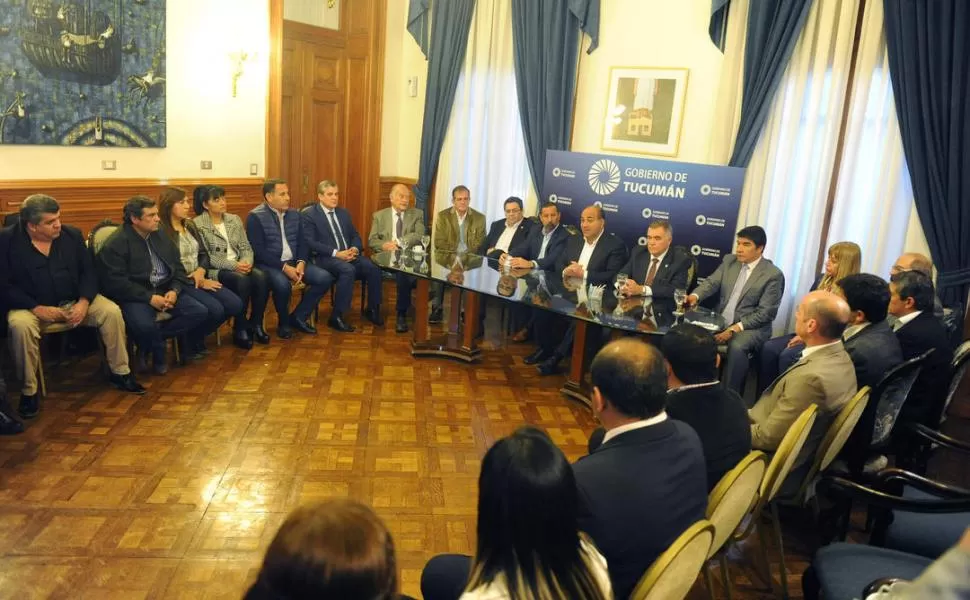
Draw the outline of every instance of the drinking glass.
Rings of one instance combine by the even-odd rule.
[[[684,304],[687,296],[686,289],[675,289],[673,297],[676,305],[676,309],[674,315],[678,316],[682,316],[684,313]]]
[[[430,235],[425,234],[421,238],[422,247],[427,251],[431,248],[429,248],[431,240],[431,239]]]
[[[616,277],[616,292],[617,296],[622,295],[622,291],[628,279],[629,279],[629,275],[625,273],[618,273]]]

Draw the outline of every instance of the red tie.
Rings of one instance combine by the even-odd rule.
[[[645,285],[650,286],[653,284],[654,279],[656,275],[658,264],[659,263],[658,259],[654,257],[651,260],[650,266],[646,278]]]

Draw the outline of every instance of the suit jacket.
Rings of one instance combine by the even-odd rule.
[[[98,293],[98,278],[90,252],[86,249],[83,235],[77,228],[63,224],[60,236],[52,241],[49,255],[45,258],[35,250],[27,233],[19,226],[6,227],[0,231],[0,310],[24,309],[31,310],[40,304],[56,306],[63,301],[73,301],[84,298],[91,302]]]
[[[163,295],[169,291],[181,292],[184,286],[193,285],[188,278],[180,259],[179,248],[162,232],[152,232],[148,239],[152,244],[153,250],[169,270],[169,277],[155,287],[150,284],[150,275],[152,271],[152,262],[145,239],[140,236],[131,225],[126,223],[108,237],[97,256],[97,266],[102,293],[110,299],[118,303],[135,302],[149,303],[153,294]]]
[[[498,243],[499,239],[506,229],[506,219],[500,219],[492,223],[486,238],[476,253],[486,255],[491,258],[497,259],[505,252],[501,250],[496,249],[489,253],[487,250],[494,247]],[[534,224],[532,220],[523,218],[519,223],[509,244],[509,253],[511,253],[511,249],[523,243],[528,239]]]
[[[246,233],[254,253],[254,265],[260,267],[281,270],[284,263],[280,260],[283,250],[279,214],[265,202],[250,211],[246,221]],[[303,222],[300,212],[289,207],[283,214],[283,228],[293,256],[288,264],[295,264],[301,261],[306,261],[309,253],[304,241],[302,233]]]
[[[900,345],[895,335],[886,322],[870,324],[855,335],[842,343],[854,364],[858,387],[861,388],[867,385],[874,388],[888,371],[903,361]]]
[[[228,239],[219,232],[213,224],[208,211],[194,217],[193,221],[208,252],[212,270],[207,277],[217,279],[219,270],[234,271],[239,261],[253,265],[254,259],[254,253],[246,234],[242,221],[237,215],[226,213],[222,217]],[[237,260],[231,262],[228,258],[228,250],[230,246],[237,255]]]
[[[702,444],[706,463],[708,489],[712,489],[726,473],[735,467],[751,450],[751,430],[745,405],[738,393],[719,385],[668,391],[666,412],[670,417],[686,423],[692,427],[698,435]]]
[[[603,444],[573,465],[580,496],[580,528],[591,536],[600,552],[606,557],[615,597],[619,599],[628,597],[639,579],[656,558],[687,528],[704,517],[707,504],[707,490],[704,458],[701,443],[696,433],[686,424],[670,419],[660,423],[620,434]]]
[[[792,466],[793,472],[803,465],[807,465],[836,414],[852,397],[857,391],[854,366],[842,343],[838,342],[818,350],[802,358],[786,371],[768,387],[753,408],[748,411],[751,422],[752,448],[770,451],[775,450],[791,426],[802,412],[812,404],[818,405],[818,415],[803,449]]]
[[[330,224],[330,220],[321,204],[317,203],[301,211],[303,241],[313,256],[324,258],[331,258],[334,252],[340,250],[338,240],[335,236]],[[357,248],[359,252],[363,252],[363,243],[361,237],[352,222],[349,211],[339,206],[334,209],[337,223],[348,248],[353,247]]]
[[[912,320],[896,330],[895,334],[899,342],[904,360],[912,359],[931,349],[936,349],[928,358],[914,384],[909,396],[904,405],[899,418],[905,421],[916,421],[934,428],[938,426],[950,377],[950,363],[953,351],[947,333],[940,321],[929,311],[924,311]]]
[[[671,246],[658,266],[653,283],[650,287],[654,298],[672,298],[675,289],[687,289],[690,268],[692,263],[690,255],[682,248],[678,246]],[[640,285],[644,285],[646,280],[652,256],[646,247],[638,246],[633,251],[627,263],[620,269],[619,273],[625,273]]]
[[[528,237],[520,244],[511,248],[509,252],[511,255],[535,262],[540,270],[553,270],[561,254],[565,249],[566,241],[572,236],[563,225],[559,225],[552,233],[542,259],[537,258],[541,252],[544,235],[542,226],[533,227]]]
[[[597,285],[611,284],[619,270],[627,260],[627,253],[626,246],[620,238],[611,233],[604,231],[597,243],[588,263],[587,270],[587,283]],[[556,270],[561,273],[571,262],[578,261],[586,242],[582,235],[574,235],[567,239],[566,246],[556,265]]]
[[[454,251],[458,248],[459,232],[459,225],[457,213],[453,207],[438,212],[435,222],[434,244],[435,248],[447,251]],[[469,207],[466,217],[466,240],[467,252],[477,253],[485,238],[485,215]]]
[[[762,257],[755,269],[749,275],[735,310],[735,322],[740,322],[746,331],[761,330],[766,335],[770,335],[772,323],[776,316],[783,296],[785,281],[783,273],[769,260]],[[703,281],[694,292],[701,301],[717,293],[721,293],[715,312],[723,313],[740,273],[741,265],[734,254],[725,257],[714,273]]]
[[[381,245],[394,239],[394,210],[391,206],[374,213],[368,240],[368,245],[372,252],[378,253],[383,251]],[[401,240],[404,247],[411,247],[419,243],[425,233],[424,214],[419,208],[406,208],[403,215],[403,236]]]

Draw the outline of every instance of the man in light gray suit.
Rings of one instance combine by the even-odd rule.
[[[406,185],[398,183],[393,186],[389,196],[391,207],[380,210],[374,213],[368,241],[371,251],[376,253],[402,250],[421,243],[421,238],[425,233],[424,216],[422,211],[416,208],[409,208],[410,193]],[[395,332],[400,333],[408,332],[407,315],[411,302],[411,291],[415,284],[415,279],[398,271],[395,275],[397,285],[396,316]]]
[[[850,319],[850,309],[846,301],[831,292],[817,291],[807,294],[796,309],[795,331],[806,344],[801,358],[769,386],[753,408],[749,410],[752,448],[768,451],[775,451],[791,426],[803,411],[812,404],[818,405],[818,415],[801,452],[793,465],[791,474],[782,488],[782,493],[797,491],[822,438],[839,411],[858,390],[854,366],[840,339]]]
[[[776,316],[783,296],[785,281],[783,273],[762,255],[768,239],[765,232],[759,225],[742,228],[737,234],[735,253],[725,257],[721,264],[687,299],[687,305],[692,305],[720,293],[716,310],[724,317],[728,327],[714,337],[719,344],[727,344],[727,354],[724,369],[724,386],[743,394],[742,384],[749,365],[749,356],[758,351],[770,336],[772,323]]]

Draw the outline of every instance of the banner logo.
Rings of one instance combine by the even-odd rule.
[[[705,196],[707,196],[711,194],[712,190],[712,186],[707,184],[703,184],[700,189],[700,193]]]
[[[703,215],[697,215],[695,219],[695,221],[696,225],[701,226],[705,225],[707,221],[706,217]]]
[[[652,209],[648,208],[644,208],[642,212],[642,216],[646,219],[650,219],[651,218],[653,214]]]
[[[557,167],[552,170],[552,173],[554,177],[558,177],[561,176],[562,171],[561,170],[559,167]]]
[[[558,200],[558,198],[556,194],[550,194],[548,198],[548,201],[555,204]]]
[[[639,246],[646,246],[647,242],[647,238],[644,236],[640,236],[642,237],[638,238],[638,242],[637,242]]]
[[[692,245],[690,249],[691,254],[695,256],[700,256],[702,249],[700,245]]]
[[[619,187],[620,181],[620,168],[613,160],[603,158],[595,162],[589,170],[588,179],[589,186],[593,192],[599,195],[608,195],[612,193]]]

